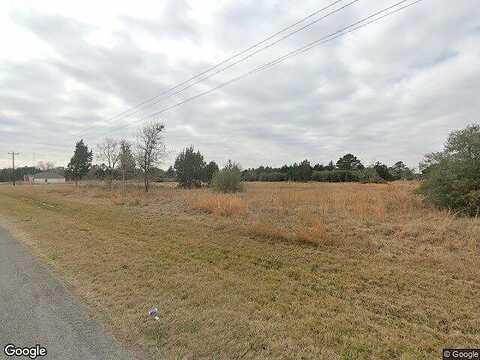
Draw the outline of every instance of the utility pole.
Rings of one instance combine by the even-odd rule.
[[[12,183],[14,187],[16,185],[15,178],[15,155],[19,155],[20,154],[13,151],[10,154],[10,152],[7,154],[12,155]]]
[[[123,202],[125,202],[126,194],[126,171],[125,166],[122,166],[122,188]]]

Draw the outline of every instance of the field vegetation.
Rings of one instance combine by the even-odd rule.
[[[448,211],[431,208],[415,191],[419,183],[402,181],[382,184],[338,183],[246,183],[243,192],[232,194],[217,193],[205,188],[187,190],[170,183],[154,184],[147,195],[141,185],[130,184],[125,196],[119,184],[103,185],[86,183],[77,188],[73,185],[0,187],[0,213],[8,227],[50,265],[87,302],[96,308],[119,337],[131,344],[142,344],[156,358],[198,358],[253,359],[257,358],[314,359],[438,359],[443,347],[471,347],[480,342],[479,276],[480,220],[474,217],[459,217]],[[152,307],[158,307],[160,320],[148,319],[147,312]]]

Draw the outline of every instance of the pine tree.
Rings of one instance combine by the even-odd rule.
[[[308,182],[311,178],[312,173],[312,169],[309,161],[305,159],[305,160],[300,163],[297,168],[297,177],[296,175],[297,181]]]
[[[214,161],[211,161],[206,165],[205,170],[205,175],[204,180],[209,184],[211,184],[211,182],[215,173],[219,171],[219,167],[218,166]]]
[[[76,185],[78,185],[78,181],[82,179],[88,172],[91,168],[93,156],[93,152],[88,150],[88,147],[84,143],[83,139],[76,143],[75,151],[73,156],[70,161],[67,167],[66,172],[67,177],[74,180]]]
[[[175,161],[174,167],[176,172],[178,184],[182,187],[191,188],[200,186],[201,182],[204,177],[204,173],[206,164],[205,164],[203,156],[198,150],[196,153],[192,145],[182,151],[178,156]]]
[[[336,165],[338,169],[343,170],[359,170],[364,169],[364,167],[361,162],[357,157],[350,153],[345,155],[338,160]]]

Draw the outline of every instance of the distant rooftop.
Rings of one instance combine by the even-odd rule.
[[[60,178],[64,178],[64,176],[52,171],[46,171],[44,172],[38,173],[34,175],[35,178],[40,179],[49,179]]]

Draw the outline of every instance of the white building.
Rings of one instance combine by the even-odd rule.
[[[47,172],[43,172],[35,174],[33,178],[33,183],[38,184],[59,183],[65,183],[65,177],[55,172],[49,171],[45,171]]]

